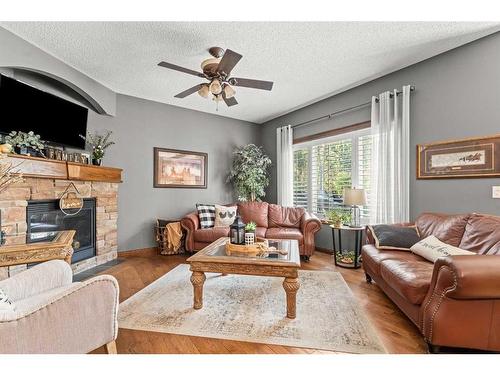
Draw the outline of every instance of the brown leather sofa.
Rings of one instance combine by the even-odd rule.
[[[375,247],[372,234],[367,229],[367,243],[362,250],[362,260],[368,283],[373,279],[377,284],[410,319],[420,330],[429,346],[431,352],[437,352],[440,346],[448,347],[469,348],[492,351],[500,351],[500,255],[500,234],[500,217],[480,214],[444,215],[446,214],[423,213],[414,222],[422,239],[432,234],[445,243],[478,253],[475,255],[452,256],[441,258],[434,264],[410,252],[390,250],[379,250]],[[411,222],[398,225],[413,225]]]
[[[275,204],[270,204],[266,202],[242,202],[237,204],[238,212],[245,223],[253,221],[257,224],[256,236],[271,239],[295,239],[299,241],[300,254],[308,259],[313,253],[315,249],[315,244],[314,235],[321,229],[321,222],[315,216],[308,213],[302,208],[283,207]],[[184,217],[181,221],[181,225],[186,231],[186,251],[196,251],[201,249],[221,237],[229,236],[229,227],[200,228],[198,214],[194,212]]]

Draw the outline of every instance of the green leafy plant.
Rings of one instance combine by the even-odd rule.
[[[326,211],[326,215],[328,222],[336,226],[340,226],[342,224],[346,224],[350,223],[352,218],[350,210],[343,208],[338,207],[340,208],[336,208]]]
[[[257,224],[254,222],[252,221],[248,223],[245,226],[245,231],[248,232],[255,232],[256,228],[257,228]]]
[[[354,251],[345,251],[341,252],[338,252],[336,255],[337,264],[338,263],[350,264],[354,263],[355,259],[356,256]]]
[[[115,142],[108,140],[113,132],[107,129],[104,135],[99,134],[96,132],[94,133],[88,132],[86,137],[82,135],[78,135],[85,140],[87,144],[92,146],[92,158],[96,160],[100,160],[104,157],[106,149],[111,146],[115,144]]]
[[[254,144],[250,144],[235,150],[233,154],[233,163],[227,181],[232,183],[238,195],[239,201],[256,201],[265,196],[265,189],[269,184],[269,177],[268,172],[271,165],[271,160],[264,152],[262,147],[259,147]]]
[[[21,148],[25,147],[33,150],[42,155],[43,155],[42,151],[45,147],[44,142],[40,139],[40,135],[36,134],[32,131],[27,133],[20,131],[11,131],[5,138],[5,142],[15,147],[19,147]]]

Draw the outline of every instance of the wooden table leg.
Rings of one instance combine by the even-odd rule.
[[[300,287],[300,282],[299,284],[298,278],[285,278],[283,285],[286,293],[287,303],[287,317],[293,320],[296,316],[296,294]]]
[[[203,305],[203,285],[206,279],[206,275],[202,272],[194,271],[190,279],[192,284],[193,284],[194,296],[194,301],[193,308],[196,309],[201,309]]]

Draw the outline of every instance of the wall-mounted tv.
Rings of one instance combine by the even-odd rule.
[[[79,135],[86,135],[88,109],[56,96],[33,87],[29,85],[0,74],[0,133],[6,134],[14,130],[26,132],[32,131],[40,135],[42,140],[57,144],[81,149],[85,148],[85,142]]]

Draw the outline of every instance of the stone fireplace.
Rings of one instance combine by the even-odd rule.
[[[72,267],[75,273],[82,271],[107,262],[117,257],[117,228],[118,208],[117,204],[118,182],[113,182],[50,179],[52,178],[25,177],[24,183],[10,187],[0,195],[0,208],[2,212],[2,229],[7,233],[6,245],[26,243],[26,234],[30,231],[41,230],[42,226],[67,225],[66,229],[78,229],[70,228],[72,222],[63,223],[66,219],[57,213],[58,201],[61,196],[70,183],[74,183],[81,196],[85,198],[87,210],[90,206],[94,206],[95,232],[89,234],[95,236],[93,249],[85,248],[86,252],[80,254],[76,247],[72,263]],[[0,278],[11,275],[25,269],[25,265],[0,268]],[[48,203],[45,217],[34,209],[37,203]],[[82,235],[81,241],[88,245],[89,239]],[[88,179],[95,179],[91,175]],[[103,168],[101,167],[92,167],[88,168]]]

